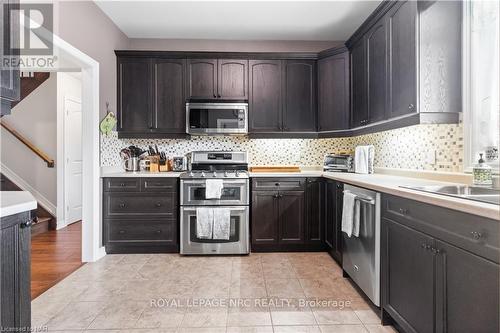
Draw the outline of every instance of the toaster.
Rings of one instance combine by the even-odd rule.
[[[354,172],[354,157],[350,154],[327,154],[324,156],[323,171],[340,172]]]

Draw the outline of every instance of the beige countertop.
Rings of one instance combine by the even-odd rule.
[[[370,189],[380,192],[394,195],[439,206],[460,211],[493,219],[500,220],[500,206],[496,205],[442,195],[423,192],[399,187],[402,186],[418,186],[448,184],[455,184],[457,183],[444,182],[436,180],[399,176],[384,174],[365,174],[345,173],[325,172],[317,170],[305,170],[300,172],[287,172],[283,173],[275,172],[264,173],[258,172],[250,172],[250,177],[324,177],[330,179],[341,181],[345,183]],[[146,172],[126,172],[121,169],[113,168],[102,168],[101,177],[179,177],[181,172],[161,172],[156,173]]]

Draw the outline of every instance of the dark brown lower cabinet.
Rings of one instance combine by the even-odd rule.
[[[30,276],[31,272],[30,268],[31,252],[31,231],[29,226],[31,225],[32,213],[28,211],[18,214],[5,217],[0,219],[0,332],[29,332],[31,325],[31,300],[30,287],[31,280]]]
[[[281,244],[304,244],[305,236],[305,195],[304,191],[283,191],[278,194],[279,225],[278,242]]]
[[[500,227],[497,221],[393,196],[384,195],[382,209],[381,257],[382,303],[383,317],[386,322],[392,320],[406,332],[418,333],[435,332],[470,332],[493,333],[499,332],[500,311],[499,304],[500,283],[499,250],[498,242]]]
[[[142,253],[179,252],[178,235],[178,179],[174,178],[106,178],[102,181],[104,185],[103,198],[103,241],[107,253]]]
[[[306,184],[306,212],[305,239],[307,243],[311,245],[311,247],[318,247],[318,249],[324,248],[325,235],[324,220],[323,218],[324,214],[324,187],[325,183],[322,178],[308,178]]]
[[[435,259],[432,253],[425,246],[431,247],[433,243],[432,238],[412,229],[389,220],[383,219],[385,241],[382,249],[385,260],[385,297],[384,308],[400,325],[407,332],[434,332],[434,292],[433,288],[435,272],[434,273]]]
[[[306,196],[305,179],[295,178],[256,178],[251,181],[253,189],[252,194],[251,235],[252,251],[298,251],[317,250],[307,241],[306,212]]]
[[[436,332],[454,332],[458,333],[475,332],[499,332],[499,265],[493,262],[441,241],[436,241],[436,248],[440,252],[437,256],[436,304],[438,310],[436,316]]]
[[[326,248],[329,253],[337,262],[341,263],[342,257],[342,240],[341,227],[342,213],[343,191],[343,184],[333,180],[325,180],[324,197],[324,214],[325,236],[325,242]]]

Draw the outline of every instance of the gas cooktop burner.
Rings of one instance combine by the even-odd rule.
[[[238,179],[249,178],[248,172],[243,170],[233,170],[211,171],[205,171],[193,170],[191,171],[185,172],[180,175],[181,178],[202,179],[218,178],[231,179],[237,178]]]

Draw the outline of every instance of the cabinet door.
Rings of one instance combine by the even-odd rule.
[[[212,99],[217,98],[217,59],[192,59],[188,61],[188,70],[187,97],[190,99]]]
[[[437,255],[437,276],[436,291],[437,311],[436,315],[437,323],[437,332],[452,332],[456,333],[479,332],[499,332],[499,265],[483,258],[441,241],[436,241],[436,249],[440,251]]]
[[[305,222],[304,216],[305,210],[305,191],[279,191],[279,243],[284,244],[304,244],[305,230],[304,231]]]
[[[255,132],[280,132],[282,128],[282,96],[281,92],[282,88],[282,69],[280,60],[249,60],[249,79],[250,83],[249,92],[249,129],[250,133]]]
[[[248,60],[230,60],[218,59],[218,98],[229,100],[248,100]]]
[[[335,187],[335,222],[333,227],[335,238],[335,245],[333,254],[336,259],[340,262],[342,261],[342,247],[343,243],[342,228],[342,223],[343,201],[343,191],[344,187],[343,183],[336,182]]]
[[[362,38],[354,44],[351,49],[351,104],[352,108],[351,121],[351,127],[357,127],[365,125],[368,123],[367,92],[367,82],[366,78],[367,74],[365,38]]]
[[[305,229],[306,233],[306,242],[321,245],[324,240],[323,206],[324,183],[321,178],[308,178],[306,186],[306,225]]]
[[[367,57],[367,66],[368,99],[367,104],[369,117],[369,121],[373,122],[384,120],[386,113],[387,72],[387,68],[386,64],[387,60],[386,26],[384,20],[381,20],[368,32],[366,37]]]
[[[315,71],[315,61],[311,60],[289,60],[285,62],[284,75],[284,99],[283,122],[283,127],[284,131],[295,132],[316,132],[316,91],[315,84],[316,80]]]
[[[150,59],[138,58],[119,58],[118,63],[119,69],[118,78],[119,92],[118,90],[119,110],[118,116],[119,122],[118,130],[124,132],[149,132],[153,126],[153,120],[151,116],[152,105],[152,67]]]
[[[325,242],[328,249],[330,253],[335,252],[336,244],[335,225],[336,215],[336,211],[335,188],[336,182],[328,179],[325,183],[325,231]]]
[[[417,5],[417,1],[403,1],[397,3],[390,11],[387,18],[390,39],[389,46],[389,58],[390,64],[389,73],[390,87],[389,91],[390,95],[389,102],[389,118],[416,112],[416,83],[417,79],[416,72],[416,37]]]
[[[185,123],[186,119],[185,112],[185,97],[184,93],[185,79],[185,60],[181,59],[157,59],[154,64],[154,93],[153,118],[154,131],[162,133],[185,133],[186,129]]]
[[[318,61],[318,131],[328,131],[345,129],[349,129],[349,92],[350,88],[349,83],[349,54],[346,50],[346,52],[322,59]]]
[[[252,196],[252,221],[251,225],[252,233],[252,244],[256,245],[263,244],[278,244],[278,191],[253,191]]]
[[[433,247],[433,239],[419,232],[384,218],[382,222],[383,234],[381,251],[382,261],[383,290],[382,295],[384,309],[401,325],[405,332],[434,332],[434,318],[435,308],[434,304],[435,256],[429,249]]]
[[[19,56],[19,49],[13,50],[10,48],[18,47],[18,45],[13,42],[19,39],[19,22],[11,20],[11,15],[8,15],[8,11],[15,6],[19,4],[19,0],[5,0],[1,2],[0,16],[3,22],[0,27],[0,36],[2,36],[0,43],[0,57],[3,61],[5,56],[5,60]],[[19,66],[9,66],[9,67],[0,71],[0,87],[1,113],[0,115],[10,114],[10,102],[19,100],[20,92],[20,77]],[[7,21],[3,21],[4,17]],[[5,30],[9,28],[9,32]]]

